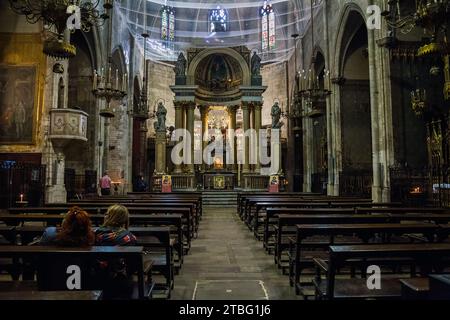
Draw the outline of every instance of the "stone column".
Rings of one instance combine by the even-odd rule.
[[[54,175],[56,179],[55,180],[53,185],[47,188],[46,197],[46,203],[67,203],[67,192],[65,186],[64,180],[65,170],[65,156],[61,148],[59,148],[54,145],[55,155],[56,160],[53,165],[53,169],[55,173]]]
[[[103,172],[104,172],[108,170],[109,147],[110,143],[109,131],[110,125],[110,119],[106,118],[104,118],[104,139],[102,165],[102,173],[100,173],[102,176]]]
[[[243,102],[242,106],[243,114],[243,120],[244,146],[243,169],[242,174],[246,174],[250,173],[249,154],[249,138],[245,136],[245,134],[250,128],[250,108],[248,102]]]
[[[195,118],[194,120],[195,103],[191,102],[191,103],[187,104],[186,109],[187,109],[186,124],[186,128],[189,133],[190,133],[191,137],[191,141],[190,146],[187,146],[187,152],[190,152],[191,156],[191,160],[189,164],[187,164],[188,170],[190,174],[194,174],[194,124]]]
[[[155,148],[155,173],[157,176],[166,174],[166,132],[165,130],[163,131],[157,131],[156,133]]]
[[[345,83],[346,79],[343,77],[338,75],[332,79],[332,94],[330,98],[330,102],[331,114],[330,127],[331,145],[329,157],[329,171],[330,183],[333,185],[332,190],[334,196],[339,196],[340,192],[340,172],[342,172],[342,152],[341,113],[341,88]]]
[[[183,112],[182,103],[180,102],[176,102],[174,103],[175,109],[175,128],[178,129],[183,129]],[[182,172],[182,170],[181,165],[175,165],[175,168],[174,173],[177,174],[181,174]]]
[[[208,117],[209,107],[207,106],[202,106],[200,107],[202,126],[202,156],[203,158],[203,153],[206,148],[208,145]],[[208,166],[203,159],[202,162],[202,171],[207,171]]]
[[[371,115],[372,140],[373,170],[372,200],[375,202],[382,202],[382,196],[380,152],[380,139],[379,135],[380,131],[379,118],[378,114],[379,104],[378,79],[377,74],[377,60],[375,38],[374,30],[368,30],[369,69],[370,83],[370,93]]]
[[[261,167],[259,155],[259,148],[262,146],[259,146],[259,138],[260,132],[262,125],[262,113],[261,115],[262,109],[262,103],[258,102],[257,102],[255,103],[254,104],[254,128],[256,132],[257,136],[257,141],[254,143],[256,143],[258,147],[258,151],[256,156],[257,162],[255,166],[255,173],[260,174],[261,172]]]
[[[233,163],[229,166],[229,170],[230,170],[234,173],[238,172],[237,171],[237,153],[236,134],[235,136],[237,124],[236,117],[238,106],[229,106],[228,109],[230,120],[229,129],[233,131],[234,135],[230,143],[232,145],[233,149]]]
[[[145,177],[148,172],[147,167],[147,135],[148,131],[147,122],[146,120],[140,122],[140,149],[139,170],[139,174],[141,174]]]

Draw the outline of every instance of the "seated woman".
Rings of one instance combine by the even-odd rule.
[[[96,245],[101,246],[116,246],[136,245],[136,237],[132,233],[128,231],[129,225],[129,212],[127,208],[121,205],[114,205],[109,207],[106,213],[103,225],[96,230]]]
[[[66,215],[60,228],[52,227],[47,228],[44,233],[39,242],[42,245],[54,245],[72,247],[85,247],[94,245],[95,241],[95,235],[92,229],[92,225],[88,213],[79,207],[74,207],[69,209],[68,213]]]
[[[95,242],[97,246],[132,246],[137,244],[137,238],[128,230],[129,226],[129,213],[127,208],[121,205],[114,205],[109,207],[106,213],[103,225],[96,230],[96,240]],[[103,285],[103,295],[104,299],[129,299],[132,295],[133,290],[132,275],[126,264],[125,260],[121,259],[118,260],[101,262],[101,277]]]

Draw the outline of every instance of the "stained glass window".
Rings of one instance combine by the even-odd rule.
[[[175,39],[175,13],[173,8],[169,6],[166,5],[162,7],[161,12],[161,39],[164,43],[166,47],[172,47]]]
[[[262,31],[261,29],[262,52],[266,52],[274,49],[276,45],[276,34],[275,13],[273,7],[271,3],[266,0],[260,10]]]
[[[228,14],[227,10],[222,8],[219,5],[216,9],[210,10],[209,15],[209,32],[227,32],[229,27],[228,24]]]

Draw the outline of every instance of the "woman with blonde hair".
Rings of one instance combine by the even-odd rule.
[[[109,207],[105,215],[104,221],[103,225],[96,230],[96,246],[132,246],[137,244],[136,237],[128,230],[129,226],[129,213],[127,208],[121,205],[116,204]],[[98,278],[103,284],[103,295],[104,299],[129,299],[133,291],[132,273],[128,269],[124,259],[113,259],[115,260],[101,261],[101,267],[98,273]]]
[[[127,208],[121,205],[117,204],[109,207],[105,215],[104,222],[102,226],[96,230],[96,245],[101,246],[117,246],[136,245],[136,237],[128,230],[129,226],[129,212]]]

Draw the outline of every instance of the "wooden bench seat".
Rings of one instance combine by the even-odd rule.
[[[290,284],[295,286],[297,295],[301,292],[302,288],[300,279],[302,271],[310,265],[305,265],[305,260],[302,259],[302,252],[305,248],[304,241],[311,238],[311,236],[328,236],[329,245],[336,244],[339,239],[343,241],[339,244],[354,245],[346,242],[354,238],[360,239],[360,241],[367,244],[372,239],[378,235],[376,246],[379,243],[388,243],[392,241],[392,236],[395,235],[401,236],[409,234],[421,234],[431,240],[434,239],[434,235],[438,232],[439,226],[427,223],[415,224],[403,224],[391,223],[373,224],[314,224],[296,225],[297,229],[295,241],[291,245],[289,251],[294,253],[289,262],[289,274]],[[321,244],[318,248],[324,248]],[[391,260],[396,261],[400,263],[400,260]],[[312,247],[309,244],[308,248]]]
[[[428,299],[429,291],[430,291],[429,278],[412,278],[408,279],[400,279],[401,285],[401,290],[402,290],[401,294],[403,300],[423,300]]]
[[[149,270],[144,270],[144,247],[140,246],[132,247],[99,247],[77,248],[68,248],[48,246],[0,246],[0,257],[12,258],[16,259],[21,258],[26,260],[32,263],[38,275],[38,287],[40,291],[68,290],[66,282],[67,275],[66,268],[71,265],[76,261],[81,270],[82,284],[82,290],[93,286],[91,273],[87,271],[92,263],[99,260],[120,259],[126,259],[129,270],[138,275],[136,284],[138,292],[138,299],[148,299],[150,294],[146,289],[146,274]]]
[[[363,300],[368,299],[387,300],[400,299],[402,296],[402,288],[399,279],[383,279],[382,277],[381,284],[383,290],[369,290],[366,284],[367,280],[365,279],[335,279],[335,289],[333,299],[336,300]],[[318,294],[316,297],[318,300],[322,300],[326,298],[326,296],[322,294],[326,292],[326,283],[324,282],[317,283],[316,280],[312,280]]]
[[[132,227],[145,225],[154,226],[174,226],[173,232],[175,237],[183,240],[178,242],[176,248],[180,261],[182,263],[184,254],[189,251],[191,244],[191,238],[188,233],[183,233],[182,224],[182,215],[177,214],[163,215],[158,214],[150,215],[143,214],[139,215],[130,215],[130,224]],[[26,222],[41,222],[48,226],[56,226],[60,225],[65,215],[57,215],[49,214],[45,215],[39,214],[0,214],[0,220],[12,226],[19,226]],[[98,226],[102,224],[104,220],[104,215],[98,214],[91,214],[90,218],[94,226]],[[41,230],[33,230],[30,226],[30,229],[22,229],[26,236],[28,233],[28,242],[31,242],[33,237],[40,235]]]
[[[102,300],[102,290],[97,290],[95,291],[67,291],[63,292],[59,291],[49,291],[45,292],[41,291],[14,291],[0,292],[0,300],[23,301],[30,301],[35,300],[46,301],[61,300],[65,301],[72,300],[77,301],[81,301]]]
[[[411,267],[411,277],[416,274],[416,268],[420,266],[420,272],[422,276],[426,276],[431,270],[438,270],[450,267],[450,244],[442,243],[423,243],[419,244],[388,244],[366,245],[336,246],[330,246],[329,259],[328,263],[319,259],[315,260],[316,266],[316,275],[314,283],[316,292],[316,298],[321,299],[335,299],[337,291],[339,294],[339,299],[372,299],[383,298],[390,295],[390,287],[382,286],[381,290],[367,290],[366,282],[361,280],[360,285],[355,285],[354,279],[340,279],[338,275],[338,270],[343,267],[349,264],[349,261],[355,259],[370,259],[370,264],[380,265],[385,261],[390,261],[394,258],[407,259]],[[348,292],[347,287],[352,288],[351,293],[347,298],[344,293]],[[403,275],[399,275],[397,279],[402,279],[407,278]],[[324,272],[327,279],[321,279]],[[398,281],[400,290],[402,284]],[[382,281],[386,278],[382,276]]]

